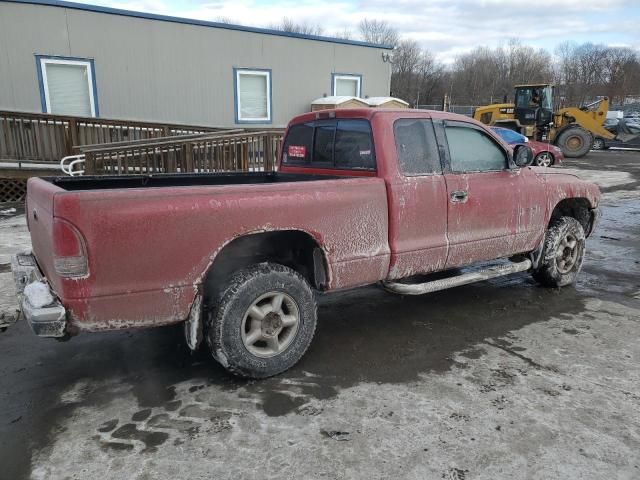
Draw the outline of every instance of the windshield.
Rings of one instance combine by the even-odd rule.
[[[551,86],[541,87],[521,87],[516,90],[516,98],[515,104],[517,108],[536,108],[540,107],[545,109],[552,110],[552,90]]]

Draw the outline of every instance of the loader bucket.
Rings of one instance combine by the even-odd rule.
[[[636,134],[628,133],[618,133],[616,137],[616,140],[618,140],[622,142],[628,142],[636,138],[640,137],[640,133],[634,133]]]
[[[620,119],[617,126],[617,134],[616,139],[624,142],[628,142],[640,136],[640,130],[635,123],[631,125],[627,124],[626,120]]]

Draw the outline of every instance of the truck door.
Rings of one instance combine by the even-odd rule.
[[[389,240],[392,254],[389,278],[394,279],[402,278],[419,273],[425,273],[443,269],[447,256],[447,191],[442,169],[438,147],[431,119],[415,118],[400,118],[394,122],[393,129],[397,158],[398,174],[390,176],[388,187],[389,209]]]
[[[515,253],[514,249],[518,232],[518,204],[517,197],[520,184],[520,169],[509,169],[509,155],[505,148],[481,128],[474,124],[461,121],[445,121],[437,124],[439,142],[447,144],[448,148],[444,149],[447,157],[444,177],[446,181],[448,211],[447,234],[449,245],[446,269],[506,256]]]

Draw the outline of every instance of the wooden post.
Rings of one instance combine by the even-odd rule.
[[[193,151],[193,144],[191,143],[187,143],[183,146],[185,147],[184,151],[185,159],[185,168],[187,172],[194,172],[195,170],[194,166]]]
[[[78,127],[76,118],[70,118],[69,122],[70,144],[67,155],[71,155],[76,154],[74,148],[79,146],[78,137]]]
[[[85,155],[84,170],[85,168],[85,175],[94,175],[98,172],[96,172],[95,157],[93,153],[91,152],[86,152]]]
[[[272,143],[272,139],[271,134],[268,133],[264,135],[264,144],[263,142],[264,148],[264,171],[273,170],[273,160]]]

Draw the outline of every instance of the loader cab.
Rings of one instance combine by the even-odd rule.
[[[542,84],[540,85],[517,85],[515,88],[515,105],[514,114],[516,119],[524,126],[535,126],[540,127],[548,125],[553,121],[553,87],[548,84]]]

